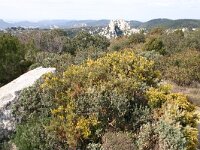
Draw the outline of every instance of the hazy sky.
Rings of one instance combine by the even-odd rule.
[[[146,21],[155,18],[165,18],[176,19],[185,18],[200,19],[200,0],[0,0],[0,18],[9,21],[14,20],[29,20],[34,21],[46,19],[75,19],[79,20],[88,19],[120,19],[133,20]]]

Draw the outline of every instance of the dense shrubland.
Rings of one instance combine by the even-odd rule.
[[[92,35],[86,32],[79,32],[71,38],[68,36],[67,32],[60,30],[38,30],[28,32],[20,33],[15,36],[8,34],[0,34],[0,59],[1,63],[0,68],[0,85],[3,85],[14,79],[29,69],[32,69],[39,66],[50,67],[55,67],[61,70],[65,68],[68,64],[81,63],[88,58],[97,58],[106,52],[107,52],[107,48],[110,44],[109,40],[104,37],[97,35]]]
[[[200,32],[199,30],[193,31],[188,31],[184,32],[181,30],[177,30],[173,32],[164,30],[164,29],[157,28],[152,30],[144,36],[145,38],[139,42],[131,42],[131,37],[123,37],[113,40],[109,48],[112,51],[118,51],[125,48],[131,48],[135,52],[147,58],[155,61],[157,69],[162,73],[163,79],[172,81],[179,85],[185,86],[187,85],[191,85],[195,83],[199,83],[200,70],[199,69],[199,59],[200,51],[199,45],[200,39],[199,41]],[[139,39],[141,39],[141,35],[134,34]],[[137,41],[139,40],[134,40]]]
[[[46,67],[50,66],[62,69],[65,63],[70,64],[80,64],[89,58],[92,59],[96,59],[104,55],[109,51],[119,51],[129,47],[135,52],[145,56],[146,52],[149,57],[154,58],[159,55],[163,58],[156,61],[158,68],[161,72],[166,80],[171,80],[180,85],[190,85],[195,82],[199,82],[199,73],[198,68],[189,70],[188,65],[193,64],[194,68],[197,63],[199,53],[200,37],[200,30],[182,32],[182,30],[171,31],[167,31],[161,28],[156,28],[145,34],[141,32],[127,37],[125,36],[114,39],[110,41],[104,37],[97,35],[92,35],[84,31],[78,32],[77,31],[71,35],[68,31],[60,30],[39,30],[21,33],[16,35],[18,38],[11,36],[15,41],[15,48],[10,51],[19,51],[19,55],[10,56],[13,54],[1,56],[2,62],[4,57],[8,60],[4,66],[3,62],[1,68],[2,71],[1,76],[1,84],[4,84],[17,77],[18,75],[23,73],[30,66],[31,69],[38,66],[42,66]],[[183,60],[185,65],[177,66],[177,63],[180,63],[176,55],[188,60]],[[189,58],[184,57],[185,53],[190,53],[190,50],[192,54],[196,51],[196,56],[194,61],[192,56],[188,56]],[[13,66],[5,76],[6,69],[2,69],[11,66]],[[6,42],[6,38],[2,34],[2,38],[1,42]],[[179,74],[183,75],[183,79],[178,79]],[[2,52],[3,54],[6,48],[2,48]],[[11,63],[14,59],[15,66]],[[172,73],[167,74],[167,70]],[[186,76],[187,81],[183,81]],[[170,62],[173,58],[174,63]],[[9,40],[8,35],[7,36],[7,40]],[[16,70],[13,68],[19,68]],[[9,45],[14,45],[10,43]]]
[[[107,54],[103,57],[95,61],[89,60],[80,65],[72,65],[62,73],[54,74],[48,74],[38,83],[34,87],[26,89],[21,93],[19,101],[16,105],[14,111],[19,120],[14,141],[22,150],[29,149],[98,149],[102,148],[107,149],[111,148],[116,150],[118,146],[126,143],[124,148],[135,149],[195,149],[197,142],[197,138],[196,121],[197,117],[194,113],[194,106],[188,102],[186,96],[179,94],[171,93],[169,87],[160,84],[160,73],[155,69],[154,62],[136,54],[129,50],[125,50],[122,52],[115,52]],[[26,137],[31,137],[36,140],[32,140]],[[115,134],[120,136],[113,137]],[[125,143],[124,139],[127,139]]]
[[[12,140],[20,150],[45,150],[86,149],[90,150],[97,149],[115,149],[158,150],[162,149],[171,150],[195,150],[197,146],[197,118],[194,105],[188,102],[187,97],[181,94],[171,92],[171,88],[167,85],[163,85],[162,80],[168,80],[182,86],[191,86],[200,82],[200,66],[199,31],[191,31],[183,32],[180,30],[173,32],[167,32],[164,29],[156,28],[146,34],[139,33],[128,36],[119,37],[110,41],[104,37],[83,32],[68,35],[68,32],[60,30],[42,31],[35,31],[28,33],[18,34],[17,38],[10,35],[6,35],[10,40],[1,39],[0,43],[7,43],[15,41],[15,48],[20,54],[16,60],[20,60],[19,64],[22,69],[18,74],[14,74],[15,77],[25,71],[39,66],[50,67],[56,67],[58,71],[54,74],[48,74],[43,77],[32,87],[23,90],[20,94],[18,103],[16,103],[13,109],[13,113],[17,120],[16,132],[13,136]],[[12,54],[13,48],[6,50]],[[3,84],[14,78],[11,78],[7,79]],[[5,78],[2,73],[1,79]],[[15,72],[9,69],[10,73]],[[9,54],[7,57],[13,56]]]

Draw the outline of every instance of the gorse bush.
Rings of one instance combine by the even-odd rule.
[[[68,140],[69,146],[73,147],[78,146],[80,141],[85,142],[81,144],[86,144],[88,140],[93,141],[98,140],[98,135],[96,135],[97,130],[103,132],[107,129],[111,128],[123,130],[133,128],[132,124],[135,119],[131,117],[136,104],[145,104],[146,102],[143,92],[150,87],[155,86],[159,80],[157,77],[159,74],[153,70],[153,62],[148,61],[144,58],[137,56],[133,52],[124,51],[126,52],[113,53],[106,56],[95,61],[90,60],[80,66],[71,66],[68,70],[64,72],[62,77],[58,78],[51,75],[46,77],[46,79],[42,87],[45,88],[55,89],[57,94],[55,95],[58,108],[52,111],[54,118],[51,125],[58,134],[62,140]],[[80,128],[79,126],[80,122],[84,122]]]

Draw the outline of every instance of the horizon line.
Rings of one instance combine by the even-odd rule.
[[[178,18],[174,19],[168,18],[154,18],[143,21],[142,21],[138,19],[122,19],[124,18],[114,19],[115,18],[111,19],[107,18],[108,19],[103,18],[105,19],[68,19],[62,18],[64,19],[60,18],[56,19],[57,18],[53,19],[42,19],[38,20],[32,19],[4,19],[0,18],[0,20],[4,20],[2,21],[10,23],[25,22],[23,21],[31,22],[35,22],[35,23],[43,21],[84,21],[88,20],[89,22],[89,20],[93,21],[108,20],[122,20],[120,19],[127,21],[132,21],[147,22],[153,20],[162,19],[173,20],[171,21],[180,20],[200,20],[200,19],[194,18]]]

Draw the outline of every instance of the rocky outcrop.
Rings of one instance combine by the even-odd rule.
[[[35,81],[39,79],[43,74],[51,72],[55,72],[55,68],[44,68],[40,67],[26,73],[22,75],[18,78],[4,86],[0,88],[0,141],[3,139],[8,137],[11,132],[15,129],[15,117],[14,119],[11,113],[13,104],[16,103],[19,93],[24,89],[31,86],[35,83]]]
[[[115,38],[119,36],[125,35],[129,35],[133,33],[137,33],[141,31],[138,29],[131,29],[130,24],[124,20],[120,19],[122,20],[111,20],[108,26],[104,28],[103,29],[101,33],[100,31],[100,35],[106,36],[107,38],[112,39],[110,38]]]

